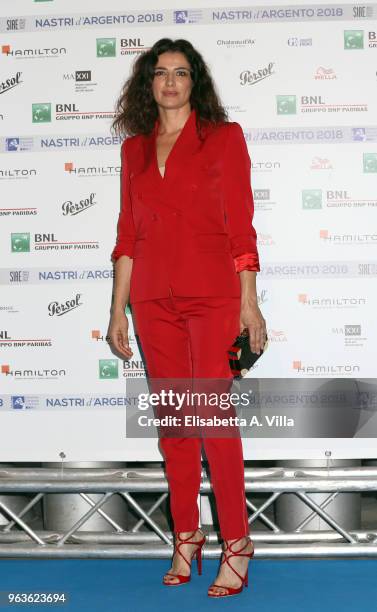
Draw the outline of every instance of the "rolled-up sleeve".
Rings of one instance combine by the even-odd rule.
[[[224,204],[227,228],[230,241],[231,252],[234,259],[248,252],[248,269],[260,271],[259,257],[257,247],[257,235],[253,225],[254,203],[250,180],[251,162],[241,125],[236,122],[231,122],[227,124],[228,132],[224,155],[224,181],[223,185],[224,193]]]
[[[117,226],[117,235],[116,244],[111,254],[112,261],[115,262],[121,255],[126,255],[132,258],[135,240],[135,227],[132,213],[132,209],[130,193],[130,188],[129,171],[127,138],[122,142],[121,153],[121,160],[122,164],[121,175],[121,209],[119,215]]]

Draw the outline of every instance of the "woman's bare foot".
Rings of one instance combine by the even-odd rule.
[[[239,588],[242,584],[240,579],[229,566],[227,562],[225,561],[221,564],[219,572],[214,582],[217,586],[211,586],[207,592],[211,595],[227,595],[227,587],[234,588]],[[229,563],[241,576],[245,576],[250,558],[243,556],[233,556],[229,548],[221,554],[225,555],[229,559]],[[244,538],[236,540],[228,540],[227,542],[231,547],[234,552],[238,552],[242,549],[242,555],[249,553],[253,553],[254,547],[250,538],[246,536]],[[234,542],[238,542],[235,544],[231,544]]]
[[[170,574],[188,576],[190,575],[191,569],[176,549],[173,557],[172,566],[168,573]],[[185,558],[189,561],[191,561],[193,555],[198,550],[198,546],[196,544],[182,543],[180,546],[180,551]],[[203,532],[198,528],[195,533],[191,532],[180,532],[179,535],[181,539],[188,539],[192,542],[198,542],[202,540],[204,536]],[[174,577],[174,575],[165,574],[162,580],[166,583],[175,584],[179,583],[179,579]],[[179,539],[175,541],[179,544]]]

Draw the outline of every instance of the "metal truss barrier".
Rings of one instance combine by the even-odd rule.
[[[153,514],[165,500],[168,494],[167,482],[161,468],[120,469],[84,468],[0,468],[0,513],[9,520],[0,529],[0,557],[15,558],[163,558],[171,556],[173,548],[172,534],[162,530],[153,518]],[[255,545],[255,557],[275,558],[290,557],[377,557],[377,531],[347,531],[326,512],[326,508],[340,492],[377,491],[377,467],[328,468],[303,469],[271,468],[245,468],[246,493],[271,494],[258,508],[248,498],[250,533]],[[88,510],[65,532],[34,530],[23,519],[26,513],[50,493],[76,493],[88,504]],[[285,493],[293,493],[312,511],[292,532],[283,532],[265,513],[267,508]],[[124,530],[101,508],[113,494],[121,495],[128,506],[140,519],[130,531]],[[85,523],[96,512],[111,525],[113,532],[79,531]],[[21,511],[16,513],[4,503],[7,494],[34,494]],[[221,549],[216,533],[211,532],[203,555],[208,558],[218,557]],[[328,523],[329,529],[325,531],[304,531],[305,525],[316,515]],[[143,509],[135,498],[135,493],[152,493],[157,495],[148,510]],[[327,498],[319,506],[308,493],[329,493]],[[211,492],[210,483],[203,473],[200,492],[205,495]],[[263,522],[265,530],[253,530],[253,524],[257,519]],[[104,495],[96,502],[90,497],[91,493]]]

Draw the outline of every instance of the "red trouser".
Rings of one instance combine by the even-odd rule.
[[[182,297],[172,296],[167,298],[137,302],[132,305],[133,317],[140,340],[149,378],[228,379],[231,387],[232,376],[226,352],[239,332],[240,297]],[[166,471],[170,492],[170,504],[175,532],[190,532],[198,528],[199,516],[197,498],[200,489],[201,469],[201,448],[203,443],[210,469],[211,481],[216,500],[217,510],[222,538],[228,540],[248,535],[249,529],[245,495],[242,441],[240,437],[210,437],[202,439],[198,437],[160,437],[160,444],[165,460]]]

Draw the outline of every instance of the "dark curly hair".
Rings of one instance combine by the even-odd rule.
[[[149,134],[152,130],[158,115],[158,107],[152,93],[152,83],[154,76],[154,68],[158,61],[159,55],[165,52],[179,52],[184,54],[191,67],[191,76],[193,83],[190,98],[190,107],[195,109],[197,116],[197,128],[200,135],[201,124],[208,122],[216,124],[228,121],[227,112],[221,104],[208,68],[202,56],[188,40],[180,39],[161,38],[150,49],[139,55],[134,63],[132,73],[123,86],[119,97],[116,103],[115,116],[111,126],[115,133],[122,136],[140,134]]]

